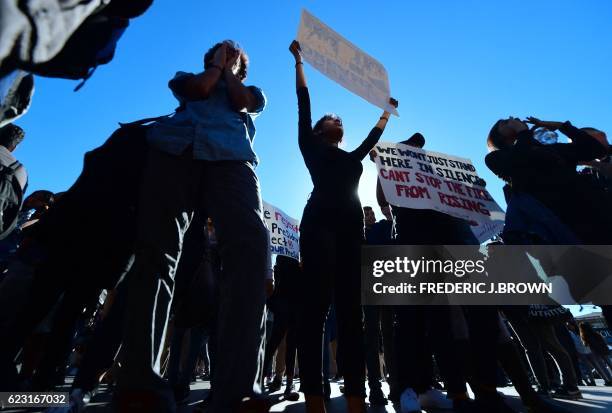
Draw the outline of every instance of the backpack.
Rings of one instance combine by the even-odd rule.
[[[12,232],[16,225],[23,199],[24,192],[16,178],[15,173],[21,165],[17,160],[9,166],[0,165],[0,240],[4,239]]]
[[[153,0],[139,0],[127,2],[115,0],[87,18],[68,40],[60,52],[50,60],[39,64],[23,63],[20,68],[41,76],[83,80],[75,89],[75,91],[81,88],[85,82],[94,72],[97,66],[108,63],[113,59],[117,45],[117,43],[129,25],[129,19],[143,13],[151,4]]]

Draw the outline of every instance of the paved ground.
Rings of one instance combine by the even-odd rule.
[[[598,387],[581,387],[584,399],[577,401],[561,401],[557,402],[572,412],[581,413],[612,413],[612,387],[596,386]],[[178,413],[193,413],[195,405],[201,402],[206,396],[209,390],[209,381],[199,381],[192,385],[191,396],[187,404],[179,408]],[[272,407],[271,412],[304,413],[304,400],[301,394],[299,400],[294,402],[282,401],[282,391],[272,394],[280,401]],[[103,413],[112,411],[109,405],[110,393],[103,388],[101,392],[93,398],[93,402],[86,408],[85,413]],[[346,411],[345,404],[337,383],[332,383],[332,398],[328,405],[328,413],[338,413]],[[512,387],[498,389],[506,395],[510,405],[514,407],[517,412],[525,413],[517,394]],[[391,404],[386,407],[369,408],[368,413],[398,413]],[[43,412],[45,410],[33,409],[26,412]],[[429,410],[425,413],[441,413],[441,411]],[[25,412],[24,410],[12,410],[9,412]],[[387,393],[388,389],[383,383],[383,390]],[[598,384],[604,384],[598,380]]]

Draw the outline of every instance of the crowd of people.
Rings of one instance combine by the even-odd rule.
[[[429,408],[481,413],[514,411],[496,388],[510,380],[530,413],[560,413],[568,411],[553,399],[581,399],[580,385],[612,385],[611,354],[603,338],[586,323],[578,324],[562,306],[361,306],[360,257],[362,245],[479,245],[467,221],[439,212],[389,204],[379,182],[373,191],[385,218],[377,222],[373,207],[362,206],[357,192],[365,158],[376,158],[375,148],[391,116],[386,110],[354,151],[342,150],[343,128],[341,117],[328,113],[313,123],[300,43],[293,41],[289,48],[295,62],[298,113],[297,144],[314,185],[300,221],[300,260],[270,254],[268,231],[262,218],[262,204],[253,143],[256,117],[266,109],[266,98],[261,88],[245,85],[250,60],[244,50],[234,41],[222,41],[206,52],[200,73],[178,72],[168,85],[180,104],[175,115],[123,124],[103,145],[87,153],[81,175],[66,192],[33,191],[26,199],[27,172],[11,153],[26,134],[12,122],[0,128],[0,186],[2,275],[0,281],[0,391],[50,391],[64,385],[67,376],[72,376],[69,411],[82,411],[102,383],[111,385],[116,412],[171,412],[188,399],[194,377],[211,380],[211,391],[199,408],[213,412],[257,412],[270,410],[269,394],[282,388],[285,400],[296,400],[304,393],[306,413],[325,413],[332,381],[342,379],[347,411],[357,413],[392,402],[401,413],[414,413]],[[571,123],[512,118],[496,121],[488,137],[487,166],[506,183],[506,225],[496,244],[609,244],[612,180],[610,152],[605,133],[593,128],[575,128]],[[570,143],[543,142],[542,134],[559,130],[569,137]],[[418,148],[427,147],[424,135],[417,133],[400,143]],[[601,306],[611,327],[611,307]],[[388,382],[389,394],[383,391],[382,381]]]

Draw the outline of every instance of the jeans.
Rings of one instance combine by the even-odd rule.
[[[124,336],[125,363],[118,378],[118,387],[125,389],[147,389],[168,395],[169,390],[159,374],[161,350],[174,288],[174,279],[182,248],[183,237],[190,224],[194,212],[213,218],[223,267],[219,282],[220,298],[216,331],[217,349],[224,349],[216,354],[212,386],[214,390],[213,412],[228,412],[244,398],[260,391],[257,379],[260,375],[262,351],[261,333],[264,316],[265,295],[264,286],[268,254],[268,233],[262,221],[262,209],[258,178],[249,163],[237,161],[210,161],[193,160],[190,152],[176,157],[150,147],[141,187],[137,243],[134,265],[127,279],[128,293],[127,313]]]

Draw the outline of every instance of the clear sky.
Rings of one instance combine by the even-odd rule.
[[[298,219],[312,185],[297,148],[297,116],[293,65],[287,47],[296,34],[302,6],[387,66],[393,96],[399,99],[401,118],[392,118],[382,140],[397,141],[419,130],[427,137],[427,148],[472,159],[494,196],[503,204],[500,182],[488,172],[482,161],[486,153],[485,138],[490,127],[499,117],[533,115],[543,119],[562,120],[571,119],[576,125],[597,127],[612,132],[612,4],[607,1],[461,1],[391,1],[382,3],[367,1],[304,1],[218,2],[157,0],[148,12],[133,22],[120,42],[115,59],[109,65],[101,66],[81,91],[73,93],[74,81],[36,78],[36,93],[30,112],[17,123],[27,130],[27,138],[16,154],[30,171],[30,189],[65,190],[81,170],[83,153],[101,144],[119,123],[172,112],[177,104],[166,86],[176,70],[201,71],[203,53],[215,42],[229,37],[240,42],[252,58],[247,83],[262,86],[270,102],[266,110],[258,120],[255,147],[261,159],[259,173],[264,198]],[[381,114],[379,110],[306,66],[312,98],[314,119],[329,111],[340,113],[346,126],[345,147],[350,150],[362,140]],[[360,191],[364,204],[374,204],[375,166],[366,160]]]

